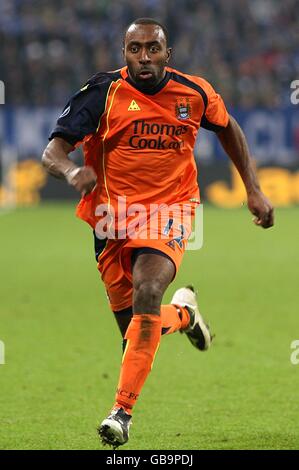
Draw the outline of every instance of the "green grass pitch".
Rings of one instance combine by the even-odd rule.
[[[299,208],[281,209],[276,211],[276,226],[270,230],[263,230],[251,224],[251,216],[245,208],[227,211],[205,206],[204,211],[204,246],[199,252],[187,252],[178,276],[165,295],[165,302],[169,301],[175,289],[192,281],[199,290],[201,310],[210,323],[216,338],[210,351],[201,353],[194,349],[184,335],[176,334],[163,338],[155,363],[135,410],[130,441],[122,450],[158,449],[299,449],[298,395],[299,387],[299,367],[290,363],[291,342],[299,337],[298,307],[299,225]],[[0,318],[0,339],[5,343],[6,363],[0,367],[0,449],[102,449],[96,435],[96,425],[105,417],[113,402],[121,357],[121,338],[107,304],[104,289],[99,279],[93,255],[93,239],[88,226],[73,216],[73,205],[57,204],[19,210],[0,216],[1,250]]]

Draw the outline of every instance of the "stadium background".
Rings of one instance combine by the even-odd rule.
[[[205,203],[204,251],[187,255],[181,273],[166,296],[168,300],[176,287],[192,278],[203,294],[201,304],[215,326],[217,335],[214,350],[197,365],[193,351],[179,337],[167,338],[136,414],[136,430],[127,449],[270,448],[299,448],[299,429],[294,414],[299,367],[290,364],[290,343],[299,336],[297,316],[299,167],[299,106],[291,103],[291,82],[299,78],[299,9],[296,0],[118,0],[66,0],[62,1],[2,0],[0,4],[0,78],[5,86],[5,104],[0,104],[0,162],[1,291],[0,338],[6,345],[6,365],[0,365],[2,424],[0,431],[0,448],[97,448],[96,439],[89,435],[99,414],[109,408],[115,385],[120,355],[119,337],[107,306],[103,287],[99,285],[92,257],[92,242],[87,228],[72,216],[77,195],[62,182],[47,177],[39,161],[49,133],[68,98],[96,71],[113,70],[122,66],[121,46],[124,28],[136,17],[150,16],[167,24],[174,53],[171,66],[207,78],[222,95],[230,112],[237,118],[244,130],[257,166],[262,186],[277,208],[277,226],[266,233],[250,226],[250,216],[242,205],[245,195],[241,182],[221,150],[213,133],[200,130],[195,151],[202,195]],[[168,418],[160,400],[176,415],[177,405],[184,409],[185,426],[190,430],[184,434],[175,419],[168,435],[164,426],[156,426],[154,438],[142,420],[152,421],[150,409],[164,424]],[[209,417],[202,433],[200,419],[191,424],[198,398]],[[80,163],[82,155],[77,150],[73,158]],[[185,394],[195,397],[188,403],[182,398]],[[168,362],[176,350],[175,363]]]
[[[299,203],[298,185],[299,137],[298,107],[291,104],[291,83],[299,74],[298,29],[298,10],[296,1],[256,0],[172,1],[103,1],[89,0],[84,2],[76,1],[9,1],[3,0],[0,6],[0,78],[5,83],[6,105],[0,108],[0,140],[3,151],[24,164],[19,165],[17,174],[30,172],[31,178],[18,177],[12,186],[16,186],[18,204],[24,204],[31,199],[62,198],[76,196],[59,183],[42,177],[41,169],[27,161],[39,161],[49,133],[70,95],[80,88],[95,71],[113,70],[122,66],[121,46],[124,29],[131,19],[142,16],[155,16],[167,24],[170,32],[170,42],[174,49],[172,65],[188,73],[201,75],[208,79],[222,95],[229,109],[236,117],[244,129],[258,167],[271,169],[262,173],[262,184],[277,206]],[[227,162],[213,134],[202,130],[199,135],[195,154],[198,162],[203,197],[217,205],[239,206],[244,196],[237,188]],[[6,189],[0,193],[0,204],[5,205],[10,196]],[[220,180],[226,182],[227,186],[219,185]]]

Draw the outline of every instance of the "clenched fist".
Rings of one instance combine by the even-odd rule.
[[[256,191],[248,194],[248,207],[251,212],[255,217],[253,221],[255,224],[264,228],[271,228],[274,224],[274,213],[273,206],[265,195],[260,191]]]
[[[84,196],[88,194],[93,190],[96,185],[97,181],[97,176],[93,168],[88,166],[72,168],[65,172],[65,177],[68,183],[72,186]]]

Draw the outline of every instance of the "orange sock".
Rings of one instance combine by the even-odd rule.
[[[188,326],[190,319],[189,314],[186,308],[181,307],[170,304],[171,305],[162,305],[161,308],[162,331],[162,335],[174,333],[174,332],[179,330],[184,329]]]
[[[159,345],[161,334],[161,316],[150,314],[134,314],[127,330],[125,337],[127,341],[123,357],[119,381],[115,398],[116,400],[115,407],[123,407],[126,411],[130,413],[140,393],[144,383],[152,367],[155,355]]]

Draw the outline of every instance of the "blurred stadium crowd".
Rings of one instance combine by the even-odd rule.
[[[228,105],[249,108],[255,106],[273,107],[289,104],[290,82],[299,77],[299,0],[99,0],[0,0],[0,78],[6,84],[6,103],[21,105],[63,105],[67,97],[97,71],[115,70],[123,65],[121,50],[123,31],[134,18],[148,16],[153,17],[166,24],[170,33],[170,44],[175,48],[171,65],[187,73],[200,75],[208,79],[222,94]]]

